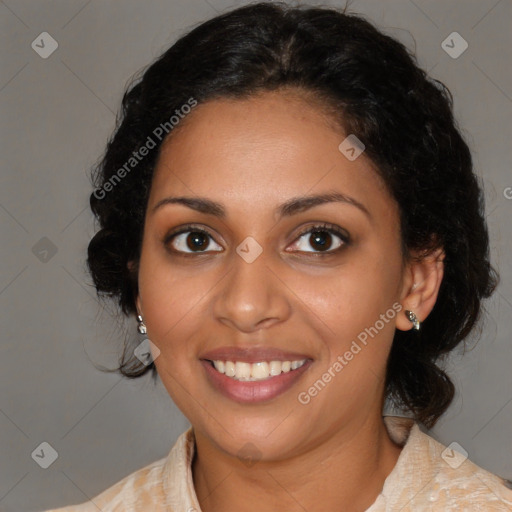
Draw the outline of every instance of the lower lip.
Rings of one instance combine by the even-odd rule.
[[[260,381],[242,381],[231,378],[217,371],[208,360],[200,360],[212,385],[225,396],[235,401],[245,403],[256,403],[268,401],[278,396],[286,391],[293,386],[310,365],[313,361],[307,360],[300,368]]]

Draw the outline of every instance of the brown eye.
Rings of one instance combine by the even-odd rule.
[[[303,232],[299,236],[296,242],[293,244],[292,248],[301,252],[314,253],[320,254],[324,253],[328,254],[333,253],[349,244],[350,240],[348,233],[344,233],[337,228],[328,225],[324,226],[314,226]]]
[[[322,251],[329,249],[332,243],[332,237],[330,233],[326,231],[314,231],[310,233],[309,243],[312,247],[317,250]]]
[[[209,244],[208,237],[204,234],[200,232],[190,232],[190,234],[186,237],[186,241],[187,247],[193,251],[196,250],[205,250]]]
[[[170,245],[175,252],[192,253],[200,253],[209,250],[213,250],[216,252],[222,251],[222,247],[215,243],[210,234],[205,231],[195,228],[194,229],[188,228],[189,229],[184,229],[179,232],[166,237],[165,242],[166,245]],[[213,243],[218,248],[208,249]]]

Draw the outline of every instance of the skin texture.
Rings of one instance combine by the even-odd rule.
[[[264,92],[244,100],[215,100],[199,105],[165,143],[155,172],[147,210],[139,271],[138,307],[148,329],[148,337],[161,351],[155,362],[166,389],[196,430],[197,453],[193,463],[194,484],[203,512],[234,510],[242,512],[257,509],[261,511],[330,510],[363,511],[374,502],[401,451],[389,438],[381,418],[386,363],[395,328],[406,330],[413,326],[403,312],[409,308],[423,321],[434,306],[443,272],[442,253],[423,260],[404,261],[401,248],[397,205],[365,154],[350,162],[337,148],[346,135],[324,116],[322,109],[295,90]],[[271,347],[307,355],[313,362],[289,390],[264,403],[244,404],[227,398],[212,386],[200,361],[201,354],[222,347]],[[301,404],[296,397],[324,374],[361,333],[397,302],[403,307],[308,404]],[[336,192],[346,195],[361,203],[368,213],[349,203],[331,201],[280,219],[274,212],[279,205],[299,196]],[[332,254],[322,253],[302,231],[324,221],[350,233],[348,245],[332,232]],[[168,204],[153,211],[158,202],[170,196],[204,197],[223,204],[226,214],[223,219],[194,210],[182,204]],[[193,252],[186,243],[187,233],[164,244],[165,237],[172,230],[191,222],[208,231],[202,254]],[[256,240],[264,252],[250,264],[236,253],[236,248],[248,235]],[[256,458],[249,465],[238,456],[248,450],[250,442]]]

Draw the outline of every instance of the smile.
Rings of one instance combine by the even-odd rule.
[[[295,370],[301,367],[306,363],[306,359],[301,360],[285,361],[261,361],[252,363],[239,361],[229,361],[215,360],[211,362],[216,371],[232,379],[240,381],[259,381],[264,380],[281,375],[283,373],[287,373]]]

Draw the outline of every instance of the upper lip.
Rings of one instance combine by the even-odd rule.
[[[295,361],[299,360],[310,359],[307,355],[293,352],[284,351],[279,349],[267,347],[252,347],[248,348],[236,347],[220,347],[203,354],[200,359],[215,361],[237,361],[251,363],[263,361]]]

